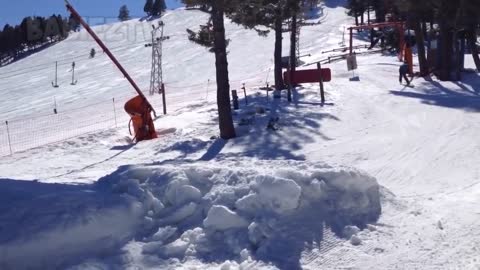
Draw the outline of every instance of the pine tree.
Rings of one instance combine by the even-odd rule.
[[[264,0],[260,2],[253,0],[246,0],[244,1],[238,1],[236,6],[231,6],[228,15],[233,21],[248,28],[254,29],[258,26],[264,26],[273,29],[275,33],[274,56],[274,66],[275,88],[277,90],[281,90],[285,88],[282,71],[283,24],[285,20],[291,17],[295,8],[296,0]],[[269,32],[259,32],[259,34],[266,34]]]
[[[411,0],[391,0],[399,10],[401,18],[407,22],[408,26],[415,30],[418,47],[418,52],[421,74],[426,74],[428,71],[428,63],[425,63],[423,39],[429,30],[429,35],[433,37],[438,33],[439,51],[441,57],[436,57],[436,64],[434,68],[438,77],[442,80],[459,80],[461,69],[460,53],[459,38],[466,38],[472,53],[477,68],[480,68],[480,59],[478,50],[475,44],[477,38],[477,34],[480,12],[480,5],[478,5],[478,0],[460,0],[456,1],[444,0],[425,0],[421,1]],[[427,29],[427,21],[431,25]],[[451,77],[453,69],[455,76]]]
[[[8,24],[6,24],[3,29],[4,41],[5,41],[4,46],[5,53],[10,54],[12,54],[14,49],[14,44],[12,43],[14,32],[14,28]]]
[[[229,76],[228,71],[228,64],[226,48],[227,46],[225,35],[224,19],[225,3],[226,0],[212,0],[212,21],[214,33],[214,37],[216,65],[217,89],[217,103],[219,114],[219,125],[221,138],[226,139],[230,139],[236,137],[235,129],[233,124],[233,120],[231,112]]]
[[[5,51],[5,35],[4,35],[2,30],[0,30],[0,66],[1,64],[1,63],[4,57]]]
[[[166,9],[166,7],[165,0],[155,0],[154,5],[153,3],[152,15],[155,16],[160,16]]]
[[[236,134],[231,113],[230,92],[227,52],[226,50],[227,42],[225,36],[224,16],[227,3],[233,3],[228,0],[182,0],[182,2],[188,1],[188,5],[203,5],[211,7],[210,13],[213,32],[213,50],[215,54],[216,79],[217,83],[217,102],[219,121],[220,137],[223,139],[230,139],[236,137]]]
[[[128,7],[126,5],[122,5],[120,8],[118,18],[121,21],[125,21],[130,19]]]
[[[68,22],[69,28],[71,30],[75,32],[79,31],[80,29],[80,23],[72,16],[74,15],[70,15]]]
[[[153,12],[153,0],[147,0],[144,7],[144,12],[149,16],[151,16]]]

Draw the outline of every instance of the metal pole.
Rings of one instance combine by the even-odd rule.
[[[75,78],[74,80],[75,72],[75,62],[72,62],[72,80],[71,85],[75,85],[76,83]]]
[[[136,91],[138,95],[142,97],[148,106],[156,117],[156,113],[153,107],[149,102],[138,86],[119,62],[111,52],[90,27],[83,19],[79,14],[67,0],[65,0],[67,10],[71,13],[74,18],[79,22],[94,39],[97,43],[109,57],[129,82]]]
[[[166,98],[165,87],[163,83],[162,84],[162,95],[163,111],[164,115],[168,114],[167,113],[166,102]]]
[[[54,95],[54,114],[57,114],[58,113],[57,106],[56,98]]]
[[[58,63],[56,60],[55,75],[55,85],[58,86]]]
[[[13,153],[11,143],[11,141],[8,122],[9,121],[5,121],[6,125],[7,133],[9,147],[10,153],[11,156]]]
[[[117,122],[116,110],[115,103],[115,98],[112,98],[113,104],[114,117],[115,121],[115,128],[116,128],[118,127]]]
[[[269,102],[269,84],[268,82],[266,86],[267,98],[267,102]]]
[[[206,95],[206,101],[208,101],[209,88],[210,80],[209,78],[207,82]]]
[[[350,54],[354,53],[353,52],[353,47],[352,49],[353,45],[353,28],[351,27],[349,28],[350,32]]]
[[[318,71],[319,69],[320,83],[320,88],[321,100],[322,104],[325,103],[324,87],[323,84],[323,76],[321,68],[321,64],[319,61],[317,64]]]
[[[243,87],[242,88],[244,92],[245,102],[246,105],[248,105],[248,100],[247,96],[246,91],[245,83],[243,83]]]
[[[51,81],[52,87],[56,88],[60,87],[58,85],[57,74],[58,76],[57,72],[58,68],[58,63],[56,60],[55,65],[55,84],[52,80],[52,83]]]
[[[288,85],[287,94],[287,98],[288,102],[291,102],[292,100],[292,91],[294,71],[290,68],[290,64],[287,68],[287,73],[289,76]]]

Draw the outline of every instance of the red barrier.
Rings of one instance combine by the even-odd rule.
[[[320,82],[320,78],[322,78],[323,78],[323,82],[327,82],[331,81],[331,70],[328,68],[323,68],[325,69],[321,69],[321,77],[320,76],[318,69],[302,70],[298,70],[294,72],[293,77],[293,82],[294,84],[305,83],[313,83]],[[290,83],[290,76],[289,72],[284,72],[284,80],[286,84]]]

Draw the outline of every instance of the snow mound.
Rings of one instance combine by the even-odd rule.
[[[142,246],[142,255],[159,260],[165,260],[174,258],[184,262],[192,258],[213,263],[232,261],[223,265],[225,269],[249,260],[258,260],[282,268],[291,266],[292,260],[297,260],[305,242],[321,241],[322,227],[326,226],[341,234],[344,227],[350,225],[365,228],[368,222],[376,222],[381,212],[379,188],[375,179],[352,168],[334,167],[295,161],[224,161],[220,164],[201,162],[193,164],[170,164],[159,166],[141,167],[137,166],[125,167],[100,181],[98,185],[114,187],[123,182],[138,183],[137,188],[122,189],[125,193],[138,199],[144,207],[143,211],[153,220],[154,227],[149,231],[145,231],[138,241]]]
[[[83,269],[85,265],[96,265],[95,259],[111,256],[113,264],[119,269],[129,268],[136,258],[141,261],[149,261],[159,265],[176,260],[181,264],[194,261],[215,265],[223,269],[241,269],[243,265],[260,265],[264,268],[291,268],[297,262],[306,242],[322,241],[322,227],[329,226],[334,230],[351,224],[363,229],[369,223],[377,220],[381,211],[378,186],[376,180],[354,169],[311,164],[293,161],[224,161],[220,164],[207,162],[171,164],[159,166],[124,166],[92,185],[77,186],[3,180],[0,192],[0,220],[10,220],[10,223],[0,223],[0,265],[2,269],[56,269],[80,263],[72,269]],[[130,245],[137,248],[125,248]]]

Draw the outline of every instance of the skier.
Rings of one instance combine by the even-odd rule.
[[[407,76],[407,74],[409,70],[409,66],[407,61],[406,61],[400,66],[399,71],[399,79],[400,85],[402,82],[402,77],[407,82],[407,86],[411,85],[410,84],[410,81]]]

